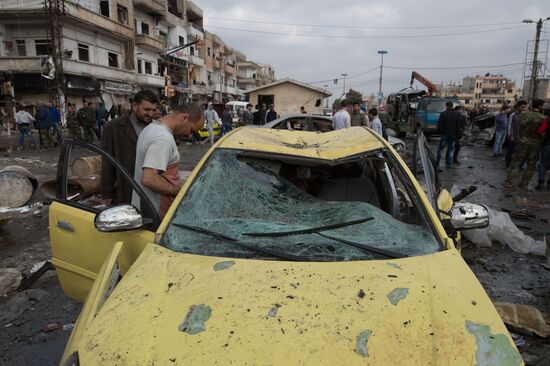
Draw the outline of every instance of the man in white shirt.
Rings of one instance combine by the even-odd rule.
[[[18,127],[19,131],[19,144],[22,149],[24,146],[24,140],[25,136],[29,135],[30,145],[32,148],[36,148],[36,146],[32,134],[31,129],[31,125],[35,120],[29,113],[25,111],[21,105],[17,105],[17,112],[15,116],[15,122]]]
[[[347,106],[348,104],[346,100],[345,99],[341,101],[340,106],[340,110],[334,114],[333,118],[333,122],[332,124],[333,130],[337,130],[351,127],[351,119],[350,115],[347,110]]]
[[[212,102],[208,102],[207,108],[204,112],[204,116],[206,120],[206,126],[209,133],[209,140],[211,145],[215,144],[214,143],[214,122],[216,122],[221,125],[221,120],[219,116],[215,110],[214,110]],[[204,145],[204,141],[200,143]]]
[[[383,136],[383,132],[382,123],[378,116],[378,112],[376,108],[372,108],[368,111],[371,117],[371,129],[373,129],[378,135]]]
[[[179,165],[180,157],[174,136],[186,137],[201,129],[204,124],[204,113],[198,104],[185,104],[174,108],[172,112],[159,120],[155,120],[145,127],[139,136],[136,148],[136,157],[134,179],[143,189],[162,219],[180,190],[181,186],[179,174]],[[141,210],[142,203],[135,190],[132,197],[132,205]]]

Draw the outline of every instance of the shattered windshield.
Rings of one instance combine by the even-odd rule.
[[[439,243],[403,188],[393,189],[393,197],[389,189],[376,187],[385,183],[387,166],[379,156],[355,163],[331,166],[318,161],[319,165],[244,157],[241,151],[220,149],[213,152],[177,209],[160,243],[175,251],[214,256],[322,261],[339,261],[404,257],[432,253],[439,250]]]
[[[446,110],[446,106],[445,105],[446,101],[444,100],[440,100],[442,101],[431,101],[427,106],[427,110],[431,112],[441,112]]]

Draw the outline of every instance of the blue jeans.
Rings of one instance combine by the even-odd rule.
[[[540,182],[544,182],[545,178],[545,174],[546,170],[550,164],[550,145],[542,145],[541,148],[541,159],[540,163],[538,167],[538,176],[539,174],[538,181]]]
[[[60,124],[57,122],[53,124],[52,128],[53,130],[56,134],[57,143],[60,144],[64,143],[63,142],[63,137]]]
[[[232,125],[230,124],[222,124],[222,133],[221,131],[222,136],[226,134],[232,130]]]
[[[502,147],[505,141],[506,137],[507,131],[495,131],[495,140],[494,144],[493,149],[494,154],[502,154]]]
[[[24,146],[24,138],[27,134],[29,136],[30,142],[31,145],[35,145],[31,130],[30,125],[26,124],[28,125],[19,125],[19,144],[20,146]]]
[[[440,141],[437,153],[437,159],[436,161],[438,168],[439,166],[443,149],[447,146],[446,157],[446,166],[449,167],[452,165],[453,159],[453,155],[454,145],[456,137],[454,136],[442,136],[440,140]]]

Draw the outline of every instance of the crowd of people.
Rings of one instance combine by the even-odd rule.
[[[361,107],[359,103],[350,103],[344,99],[340,103],[340,108],[333,116],[333,121],[332,126],[333,130],[336,130],[348,128],[355,126],[366,126],[374,130],[374,132],[386,139],[388,138],[385,126],[389,125],[389,116],[385,111],[383,107],[378,108],[374,107],[367,110],[361,110]]]
[[[549,125],[550,108],[544,109],[545,100],[533,100],[530,107],[526,100],[518,100],[514,106],[504,105],[495,117],[493,152],[493,158],[498,159],[504,157],[504,165],[508,172],[503,187],[512,188],[516,182],[522,188],[526,188],[534,175],[538,170],[538,182],[535,188],[540,191],[545,187],[550,190],[550,180],[545,180],[546,171],[550,165],[550,134]],[[449,101],[446,106],[447,110],[441,113],[438,122],[438,131],[441,136],[437,153],[437,166],[439,166],[443,150],[447,148],[445,161],[446,169],[453,169],[455,164],[459,164],[458,155],[460,148],[460,143],[465,131],[467,115],[461,107],[453,107],[453,103]],[[475,115],[483,114],[483,111],[475,111]],[[503,148],[506,143],[506,154],[503,153]]]

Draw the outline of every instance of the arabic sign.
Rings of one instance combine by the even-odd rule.
[[[106,80],[105,82],[104,80],[104,91],[109,92],[116,94],[133,94],[134,92],[134,87],[130,84],[122,83],[111,81]]]

